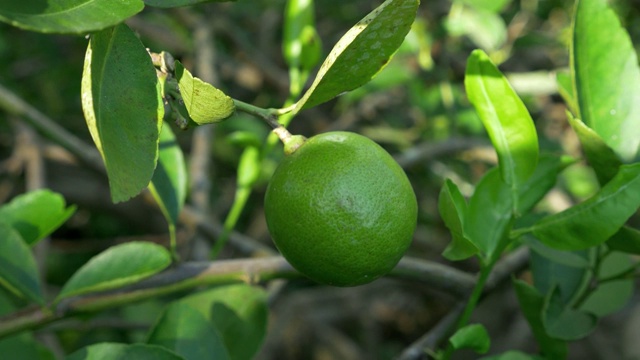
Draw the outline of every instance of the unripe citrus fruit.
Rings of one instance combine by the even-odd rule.
[[[336,286],[354,286],[370,282],[387,273],[396,265],[410,244],[416,226],[417,216],[417,201],[410,183],[402,169],[384,149],[366,137],[351,132],[329,132],[312,137],[284,158],[276,170],[267,188],[265,199],[265,214],[268,228],[276,246],[293,267],[315,281]]]

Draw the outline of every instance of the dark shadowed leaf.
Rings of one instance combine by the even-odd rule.
[[[171,264],[171,257],[168,251],[162,246],[148,242],[131,242],[114,246],[104,251],[91,259],[76,272],[63,287],[57,300],[72,296],[97,291],[103,291],[120,287],[137,282],[161,271]]]
[[[220,334],[211,322],[202,314],[185,303],[180,302],[176,302],[169,305],[151,331],[147,342],[150,344],[159,345],[171,350],[182,357],[186,360],[199,360],[206,359],[225,360],[230,358],[225,348]]]
[[[150,190],[160,207],[165,217],[170,224],[176,225],[177,223],[179,214],[184,204],[187,190],[187,172],[183,154],[170,126],[164,126],[161,131],[159,145],[159,155],[158,162],[149,186]]]
[[[8,224],[0,220],[0,284],[17,295],[36,302],[40,304],[44,304],[44,300],[38,271],[35,260],[28,245],[23,240],[18,232]]]
[[[188,6],[204,3],[218,2],[222,2],[237,1],[235,0],[144,0],[144,3],[149,6],[157,7],[162,8],[170,8]]]
[[[514,280],[513,285],[522,311],[527,321],[540,348],[540,352],[547,357],[555,359],[566,359],[568,351],[567,342],[550,337],[547,333],[544,326],[542,318],[542,313],[545,301],[544,296],[539,293],[534,287],[521,280]]]
[[[535,236],[546,245],[563,250],[574,250],[585,249],[605,242],[621,228],[629,217],[636,212],[640,204],[640,164],[621,166],[619,171],[614,178],[592,197],[585,201],[562,212],[544,218],[533,226],[532,230]]]
[[[47,33],[69,33],[82,34],[103,29],[117,24],[141,11],[145,5],[142,0],[59,0],[53,1],[31,0],[0,0],[0,19],[13,25],[24,29]]]
[[[466,201],[463,197],[458,188],[454,183],[447,179],[440,192],[438,205],[440,216],[451,233],[452,241],[443,252],[443,256],[450,260],[455,261],[465,259],[476,254],[478,250],[469,240],[464,237],[463,228],[464,217],[467,207]]]
[[[124,201],[136,195],[150,183],[155,167],[158,154],[158,141],[164,110],[156,71],[144,46],[132,31],[126,25],[122,24],[92,35],[86,54],[82,82],[82,103],[86,121],[92,137],[103,158],[108,174],[112,200],[115,202]]]
[[[607,0],[576,0],[570,55],[570,64],[574,78],[576,97],[579,108],[578,118],[595,131],[610,148],[625,162],[633,161],[638,155],[640,148],[640,85],[640,73],[636,52],[627,32],[621,25],[614,11],[607,6]]]
[[[297,103],[294,112],[326,102],[344,92],[358,88],[371,80],[389,61],[391,57],[400,46],[409,31],[414,20],[419,2],[418,0],[387,0],[361,20],[344,35],[335,45],[320,68],[311,86]]]
[[[180,302],[190,306],[198,311],[213,323],[223,338],[225,346],[231,359],[238,360],[247,360],[252,359],[264,340],[266,329],[268,311],[266,303],[266,294],[262,289],[243,284],[218,287],[184,298]]]
[[[560,289],[556,287],[545,297],[545,305],[543,309],[543,324],[548,334],[553,338],[570,341],[583,338],[592,332],[597,324],[597,317],[593,314],[580,310],[573,309],[565,304],[561,299]]]
[[[27,244],[32,245],[50,234],[67,220],[75,211],[75,206],[71,206],[67,207],[64,199],[61,195],[48,190],[36,190],[16,197],[9,203],[0,207],[0,218],[4,222],[10,225],[19,232],[22,238]]]
[[[611,314],[621,309],[627,304],[634,292],[634,280],[628,277],[612,281],[606,281],[598,284],[598,287],[589,296],[580,308],[583,310],[589,312],[601,317]],[[628,254],[617,252],[612,252],[603,259],[600,265],[600,270],[597,276],[599,280],[610,278],[626,272],[632,270],[633,264]]]
[[[607,241],[607,245],[613,250],[624,252],[631,254],[640,255],[640,231],[636,229],[632,228],[628,226],[623,226]]]

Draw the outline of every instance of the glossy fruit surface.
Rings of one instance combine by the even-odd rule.
[[[395,266],[411,243],[417,220],[417,201],[410,183],[402,169],[384,149],[366,137],[351,132],[329,132],[312,137],[291,154],[286,156],[276,170],[268,186],[265,198],[265,215],[270,233],[278,249],[294,268],[313,280],[322,283],[337,286],[354,286],[370,282],[387,273]]]

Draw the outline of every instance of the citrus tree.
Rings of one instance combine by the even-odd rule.
[[[0,349],[19,358],[120,359],[250,359],[264,353],[274,296],[305,287],[354,287],[387,277],[393,282],[420,284],[455,297],[458,301],[424,335],[378,357],[449,359],[461,350],[487,354],[492,341],[485,325],[472,317],[481,299],[501,284],[508,283],[538,348],[527,352],[519,348],[488,354],[485,359],[561,359],[569,357],[568,344],[591,335],[600,318],[620,310],[632,296],[638,264],[631,256],[640,254],[637,214],[640,201],[640,70],[631,38],[606,0],[578,0],[572,3],[564,44],[568,65],[553,69],[553,90],[564,101],[563,121],[576,146],[551,144],[537,113],[530,112],[531,100],[498,68],[510,58],[518,36],[509,31],[532,9],[508,1],[454,0],[439,28],[443,39],[464,39],[478,49],[465,51],[461,81],[443,80],[448,75],[420,76],[437,72],[435,29],[426,24],[427,8],[417,0],[387,0],[372,7],[327,46],[315,12],[337,4],[299,0],[266,5],[283,19],[279,27],[282,67],[267,62],[266,73],[285,91],[270,102],[225,90],[215,63],[227,43],[213,44],[213,29],[246,46],[246,29],[213,13],[238,8],[251,18],[252,5],[201,0],[64,0],[53,2],[0,0],[0,19],[10,31],[42,33],[82,44],[86,50],[77,75],[77,95],[93,146],[52,120],[8,88],[0,86],[0,102],[7,129],[16,128],[33,137],[33,129],[64,149],[65,153],[107,181],[112,203],[140,201],[162,213],[167,241],[151,241],[149,234],[136,235],[82,260],[53,287],[47,273],[56,266],[47,261],[50,234],[83,215],[80,208],[43,184],[30,182],[0,207]],[[371,139],[353,131],[320,131],[298,135],[291,120],[318,115],[331,103],[342,113],[373,100],[374,95],[405,84],[414,105],[414,125],[406,131],[395,119],[368,136],[397,145],[394,156]],[[135,329],[135,336],[99,336],[84,342],[64,325],[109,314],[116,308],[140,313],[153,321]],[[201,170],[217,152],[233,153],[233,196],[221,223],[216,223],[206,183],[212,175]],[[422,163],[438,176],[437,216],[451,236],[438,257],[417,256],[422,232],[430,217]],[[445,153],[488,143],[495,155],[473,176],[474,161],[453,160],[442,172],[442,163],[429,163],[430,143],[445,143]],[[258,203],[273,245],[236,232],[251,204]],[[176,18],[194,31],[176,38],[196,43],[194,55],[164,50]],[[561,191],[557,180],[574,181],[582,175],[587,190],[566,190],[576,198],[559,208],[550,200]],[[432,107],[428,84],[437,79],[440,105]],[[464,132],[477,134],[448,150],[451,138]],[[217,128],[223,128],[225,145],[210,144]],[[425,144],[411,146],[417,132],[428,133]],[[261,61],[260,54],[250,44],[243,55]],[[192,144],[181,143],[185,133],[193,134]],[[250,84],[256,76],[233,78]],[[247,256],[230,256],[230,247]],[[458,268],[471,265],[472,275]]]

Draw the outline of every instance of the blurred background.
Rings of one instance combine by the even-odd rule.
[[[368,136],[386,148],[405,169],[417,194],[420,210],[418,228],[408,256],[437,261],[472,273],[478,268],[474,260],[450,263],[440,255],[451,239],[438,213],[437,202],[441,184],[448,177],[457,183],[465,196],[471,194],[478,179],[497,162],[481,122],[465,97],[463,82],[466,58],[473,49],[483,48],[500,67],[530,110],[538,131],[542,152],[580,156],[579,145],[566,121],[565,106],[556,86],[556,73],[567,71],[572,0],[423,0],[416,20],[404,43],[387,67],[369,84],[318,107],[300,112],[290,125],[291,132],[308,136],[332,130],[348,130]],[[304,280],[292,280],[272,295],[269,333],[258,359],[396,359],[412,343],[433,329],[461,299],[413,282],[384,278],[365,286],[344,289],[320,286]],[[48,188],[61,193],[69,203],[78,205],[77,213],[39,249],[39,260],[52,294],[90,257],[115,244],[139,239],[168,244],[165,221],[157,206],[144,194],[128,202],[112,204],[106,177],[93,167],[80,164],[56,139],[38,132],[26,121],[0,108],[0,204],[29,189]],[[197,76],[215,85],[232,97],[263,108],[281,108],[289,94],[288,72],[281,49],[284,0],[239,0],[233,3],[216,3],[171,10],[148,8],[127,22],[151,51],[168,51]],[[80,82],[87,41],[86,37],[37,34],[0,23],[0,83],[75,137],[93,146],[80,104]],[[231,139],[239,132],[250,133],[264,141],[270,129],[262,120],[239,113],[224,123],[181,131],[171,123],[187,159],[190,176],[189,206],[207,217],[197,224],[186,221],[179,227],[179,249],[185,260],[206,260],[234,201],[238,163],[243,147]],[[47,345],[68,352],[97,341],[139,341],[167,300],[162,298],[106,312],[88,321],[67,321],[48,329]],[[571,345],[571,359],[639,359],[640,308],[635,308],[637,297],[621,312],[604,319],[594,334]],[[508,281],[485,298],[473,319],[487,325],[492,339],[491,354],[513,349],[536,351],[536,346]],[[256,256],[273,247],[265,223],[262,204],[265,187],[283,152],[278,144],[264,162],[259,179],[220,258]],[[381,2],[366,0],[352,1],[316,0],[316,26],[323,45],[323,55],[354,24]],[[540,206],[563,208],[587,198],[599,187],[589,167],[577,162],[563,173],[556,187]],[[616,0],[611,2],[637,48],[640,44],[640,0]],[[472,353],[460,352],[456,359],[476,358]]]

